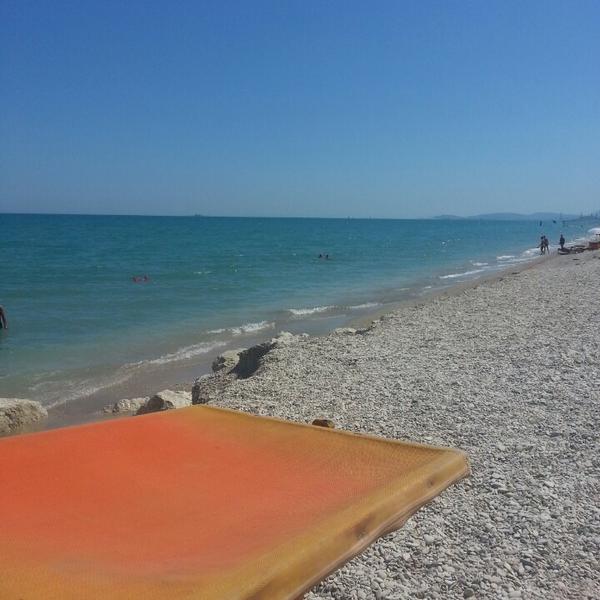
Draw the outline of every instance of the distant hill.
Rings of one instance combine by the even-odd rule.
[[[523,220],[542,221],[555,220],[559,221],[577,219],[579,215],[547,212],[540,212],[529,214],[509,213],[490,213],[477,215],[466,217],[461,217],[453,215],[441,215],[433,217],[435,219],[439,219],[454,220],[458,219],[471,220]]]
[[[440,215],[432,217],[433,219],[444,220],[463,220],[468,218],[466,217],[462,217],[454,215]]]

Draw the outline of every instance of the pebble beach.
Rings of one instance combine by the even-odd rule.
[[[343,329],[322,337],[294,336],[274,345],[249,377],[234,379],[220,372],[202,381],[202,394],[213,405],[310,423],[315,418],[331,419],[337,428],[389,437],[458,448],[468,452],[473,475],[455,485],[413,516],[402,529],[383,538],[306,594],[307,600],[325,599],[396,600],[407,598],[557,598],[590,599],[600,597],[600,351],[600,251],[573,256],[555,257],[519,271],[506,271],[495,279],[420,303],[404,306],[361,329]]]

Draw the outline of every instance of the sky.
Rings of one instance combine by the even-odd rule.
[[[150,1],[42,2],[3,0],[0,4],[0,212],[46,212],[69,213],[413,218],[445,214],[467,215],[488,212],[588,212],[600,210],[600,2],[572,1],[336,1],[154,2]]]

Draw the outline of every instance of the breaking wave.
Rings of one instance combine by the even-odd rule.
[[[465,277],[483,272],[486,270],[484,269],[477,269],[473,270],[467,271],[460,273],[456,273],[440,276],[440,279],[452,279],[456,278]]]
[[[243,324],[243,325],[235,327],[213,329],[208,331],[207,333],[212,334],[218,334],[229,333],[235,336],[249,333],[253,333],[265,329],[273,328],[275,326],[275,322],[261,321],[260,322]]]
[[[331,310],[336,307],[329,305],[327,306],[321,306],[309,308],[305,308],[295,309],[294,308],[288,309],[288,312],[295,316],[305,316],[325,312]]]

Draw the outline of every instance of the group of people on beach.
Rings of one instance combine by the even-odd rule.
[[[540,243],[539,247],[542,255],[550,253],[549,242],[548,238],[543,234],[540,239]],[[563,250],[565,245],[566,241],[563,234],[561,233],[559,241],[559,245],[561,250]]]

